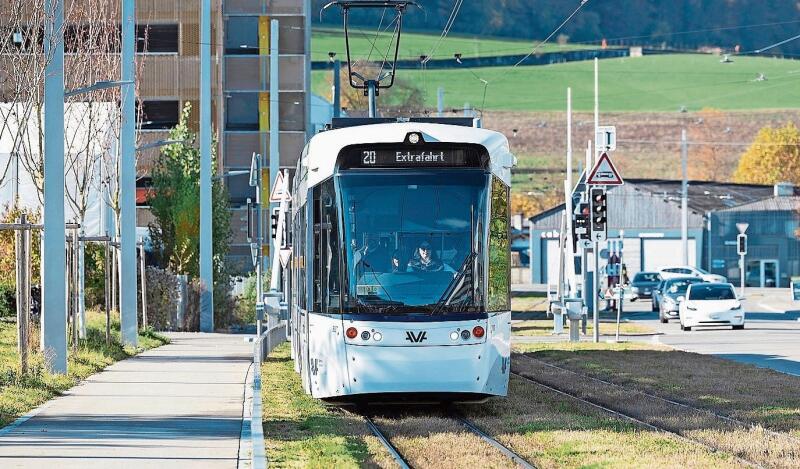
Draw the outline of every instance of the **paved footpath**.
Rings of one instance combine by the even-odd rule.
[[[31,418],[9,431],[0,431],[0,468],[149,468],[236,468],[239,456],[239,438],[241,433],[245,386],[252,358],[252,344],[244,342],[242,335],[170,333],[171,343],[115,364],[68,391],[67,395],[55,399],[46,404]]]

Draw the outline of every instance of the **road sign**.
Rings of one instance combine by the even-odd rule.
[[[607,153],[603,152],[589,174],[587,184],[592,185],[622,185],[624,182],[616,169]]]
[[[258,265],[258,244],[254,242],[253,241],[250,245],[251,254],[252,262],[254,267]]]
[[[597,148],[603,151],[612,151],[616,150],[616,131],[615,126],[598,126],[596,134],[596,148]]]
[[[286,182],[284,177],[283,172],[279,172],[276,179],[275,183],[270,194],[270,198],[269,199],[271,203],[277,203],[282,201],[284,197],[288,196],[288,192],[286,189]]]
[[[259,156],[261,156],[254,152],[252,154],[250,171],[249,176],[249,185],[252,187],[257,187],[258,183]]]
[[[736,226],[740,234],[744,234],[750,225],[747,223],[737,223]]]

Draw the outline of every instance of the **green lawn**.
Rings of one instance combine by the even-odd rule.
[[[34,354],[31,358],[30,372],[24,376],[19,373],[19,358],[16,348],[16,323],[0,323],[0,427],[7,425],[18,417],[79,383],[83,379],[103,369],[114,362],[133,356],[138,351],[120,346],[119,323],[118,317],[112,320],[112,332],[113,340],[110,346],[105,345],[105,315],[88,312],[87,339],[80,341],[77,354],[69,354],[67,375],[52,375],[44,371],[44,361],[41,354]],[[148,349],[168,343],[167,338],[148,331],[139,333],[139,350]]]
[[[262,395],[264,412],[263,423],[266,449],[271,465],[276,467],[355,468],[371,463],[375,454],[385,457],[377,440],[371,437],[366,427],[358,417],[346,414],[333,407],[326,407],[322,402],[307,395],[302,389],[299,375],[294,372],[289,343],[284,343],[275,349],[262,366]]]
[[[690,112],[709,107],[723,110],[782,109],[797,107],[800,103],[800,63],[793,60],[752,57],[735,57],[733,63],[721,64],[718,56],[682,54],[601,60],[600,65],[600,105],[603,112],[626,111],[651,111],[674,112],[685,106]],[[559,111],[566,108],[566,86],[573,87],[573,106],[576,111],[589,111],[593,109],[593,61],[585,61],[543,66],[485,68],[418,71],[401,69],[397,77],[425,89],[426,106],[435,108],[437,86],[445,87],[445,105],[449,108],[461,108],[465,102],[488,110]],[[317,71],[313,73],[313,90],[324,96],[329,96],[329,72]],[[484,86],[473,73],[487,82],[485,106],[483,102]],[[759,73],[766,75],[767,81],[754,81]]]
[[[434,51],[433,59],[453,58],[455,53],[461,53],[464,57],[527,54],[537,45],[538,41],[478,36],[461,36],[454,34],[449,34]],[[392,37],[393,29],[382,33],[375,39],[375,30],[356,29],[350,29],[350,40],[351,50],[354,60],[366,58],[375,42],[377,47],[372,51],[372,57],[383,57]],[[341,60],[347,60],[343,30],[335,28],[315,28],[312,33],[312,61],[328,60],[328,52],[334,51]],[[439,40],[439,34],[431,34],[403,32],[401,36],[399,56],[402,59],[417,59],[420,55],[429,54]],[[548,52],[595,48],[596,46],[570,44],[562,45],[549,43],[539,48],[538,52]]]

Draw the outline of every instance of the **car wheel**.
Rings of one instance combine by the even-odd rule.
[[[691,331],[691,327],[685,326],[682,324],[681,325],[681,330],[684,331]]]
[[[668,323],[668,318],[666,318],[662,316],[660,316],[660,319],[661,323]]]
[[[743,323],[742,325],[734,325],[732,326],[733,330],[743,330],[745,328]]]

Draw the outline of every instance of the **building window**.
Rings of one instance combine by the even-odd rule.
[[[259,55],[259,28],[258,17],[230,17],[226,19],[225,38],[225,53],[231,55]]]
[[[140,129],[154,130],[166,130],[171,129],[177,125],[179,120],[179,102],[176,100],[146,100],[148,101],[137,102],[137,122],[140,122]]]
[[[259,131],[259,93],[230,93],[226,100],[226,130],[244,130]]]
[[[138,53],[179,53],[179,28],[177,24],[141,24],[136,26],[136,49]]]

